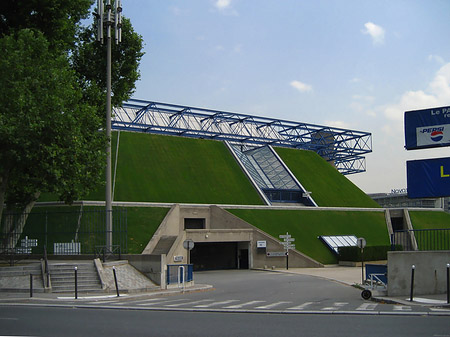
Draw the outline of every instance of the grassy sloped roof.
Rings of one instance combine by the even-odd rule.
[[[316,153],[312,151],[299,150],[287,148],[275,148],[275,150],[306,190],[311,191],[313,198],[319,206],[326,207],[358,207],[379,208],[380,206],[336,169]]]

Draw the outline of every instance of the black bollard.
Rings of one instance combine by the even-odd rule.
[[[74,269],[75,283],[75,299],[79,298],[78,297],[77,284],[77,267],[76,265]]]
[[[33,297],[33,277],[31,273],[30,276],[30,297]]]
[[[447,304],[450,304],[450,264],[447,264]]]
[[[411,281],[410,296],[410,300],[412,303],[413,299],[413,295],[414,283],[414,279],[415,265],[412,265],[411,274]]]
[[[114,266],[113,267],[113,271],[115,283],[116,290],[117,296],[118,297],[120,296],[119,293],[118,283],[116,274],[116,270]]]

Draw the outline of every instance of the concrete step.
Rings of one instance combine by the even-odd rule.
[[[81,292],[97,292],[102,290],[101,283],[96,269],[93,263],[51,263],[49,267],[52,285],[52,292],[58,293],[71,292],[75,291],[75,266],[77,269],[77,290]]]

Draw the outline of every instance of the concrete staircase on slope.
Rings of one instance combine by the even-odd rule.
[[[96,268],[93,262],[85,263],[68,263],[53,263],[49,265],[49,269],[53,294],[54,293],[73,292],[75,291],[75,267],[77,267],[77,292],[95,292],[102,291],[101,282]]]

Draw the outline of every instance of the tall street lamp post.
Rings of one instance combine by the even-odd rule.
[[[103,0],[97,0],[97,25],[98,29],[97,40],[103,44],[104,40],[104,29],[106,28],[107,62],[106,77],[107,92],[106,103],[106,132],[107,140],[106,155],[107,159],[106,166],[106,186],[105,195],[106,217],[106,250],[110,252],[112,251],[112,196],[111,189],[112,185],[111,166],[111,27],[114,26],[115,33],[114,37],[117,44],[121,42],[121,15],[122,9],[120,0],[115,0],[114,7],[111,3],[111,0],[106,0],[106,7]]]

